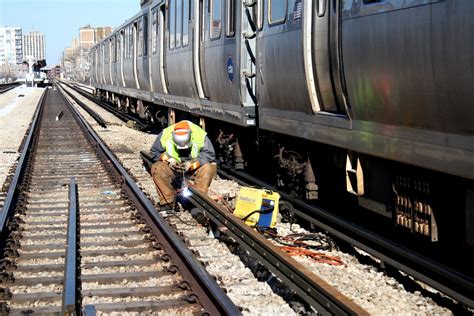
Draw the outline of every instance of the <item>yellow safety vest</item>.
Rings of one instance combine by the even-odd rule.
[[[189,121],[187,121],[190,127],[191,133],[191,137],[190,141],[192,145],[191,152],[191,158],[196,158],[203,147],[207,133],[201,128],[197,125]],[[177,150],[175,143],[173,142],[172,135],[175,125],[171,125],[163,130],[160,142],[167,154],[171,157],[175,159],[179,162],[181,162],[181,159]]]

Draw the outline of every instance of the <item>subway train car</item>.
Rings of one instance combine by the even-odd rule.
[[[114,103],[121,108],[151,119],[172,122],[178,118],[188,117],[206,126],[219,148],[224,148],[221,160],[243,167],[241,151],[249,169],[270,164],[255,160],[274,159],[275,183],[302,198],[331,202],[335,198],[347,201],[412,236],[428,242],[454,242],[472,247],[474,243],[474,150],[474,42],[471,38],[474,31],[474,1],[468,0],[242,0],[158,0],[144,2],[140,11],[92,49],[91,79],[98,97]]]

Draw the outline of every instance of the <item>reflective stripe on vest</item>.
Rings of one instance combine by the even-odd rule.
[[[191,122],[187,121],[190,127],[191,133],[191,140],[192,145],[191,152],[191,158],[196,158],[203,147],[207,133],[197,125]],[[174,124],[164,129],[160,140],[161,144],[165,149],[167,154],[171,157],[175,159],[179,162],[181,162],[181,159],[172,138],[172,134],[174,130]]]

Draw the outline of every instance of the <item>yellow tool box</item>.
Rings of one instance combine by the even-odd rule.
[[[235,215],[245,221],[246,224],[252,227],[267,228],[274,228],[277,223],[278,207],[280,196],[278,193],[266,190],[247,187],[242,187],[240,190],[235,207],[234,214]]]

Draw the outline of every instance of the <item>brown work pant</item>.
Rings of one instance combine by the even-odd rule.
[[[158,161],[153,164],[151,168],[151,172],[160,200],[160,205],[173,204],[176,196],[176,191],[171,184],[180,173],[172,171],[167,162]],[[206,163],[192,173],[191,177],[194,181],[195,187],[206,194],[212,181],[215,177],[217,172],[217,166],[213,163]]]

